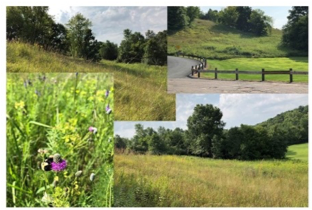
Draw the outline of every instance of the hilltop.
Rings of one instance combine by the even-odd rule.
[[[169,31],[168,42],[168,53],[175,53],[179,47],[181,51],[187,54],[192,54],[204,56],[210,59],[248,58],[255,58],[260,57],[264,58],[275,57],[302,56],[308,56],[300,51],[292,50],[280,46],[280,43],[282,35],[282,31],[278,29],[272,29],[271,35],[261,37],[235,29],[225,25],[215,23],[211,21],[207,20],[196,19],[191,26],[179,31]]]

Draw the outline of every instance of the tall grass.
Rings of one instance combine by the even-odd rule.
[[[107,207],[112,205],[113,165],[113,145],[114,99],[113,77],[109,74],[78,74],[70,73],[16,74],[8,73],[7,78],[7,160],[7,185],[6,194],[8,207],[42,207],[46,206],[63,207],[81,207],[100,206]],[[57,153],[61,154],[62,159],[66,160],[67,166],[63,171],[43,171],[40,164],[48,157]],[[96,134],[88,130],[90,126],[97,128]],[[106,111],[107,104],[113,111],[109,115]],[[90,177],[93,172],[96,178],[91,182]],[[79,177],[75,175],[77,171],[83,171]],[[105,94],[110,91],[108,95]]]
[[[141,206],[170,207],[308,207],[308,166],[307,162],[301,161],[249,161],[224,160],[216,160],[193,157],[171,156],[131,155],[117,154],[114,159],[115,175],[114,191],[115,201],[114,206],[123,207]]]
[[[115,120],[153,120],[157,121],[164,120],[175,120],[175,95],[168,95],[166,90],[167,86],[167,66],[153,66],[142,64],[127,64],[104,60],[99,63],[91,63],[78,59],[60,55],[56,53],[46,52],[38,47],[18,42],[7,42],[7,72],[89,72],[114,73],[114,86],[116,90],[115,110]]]
[[[308,143],[303,143],[305,144],[301,144],[293,145],[289,146],[287,152],[287,158],[291,159],[295,159],[299,160],[308,161]]]

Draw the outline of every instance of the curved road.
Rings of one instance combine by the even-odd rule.
[[[185,58],[181,58],[170,56],[168,56],[168,83],[167,92],[170,93],[295,93],[308,94],[308,84],[296,83],[270,82],[260,82],[238,81],[210,80],[212,79],[192,79],[187,77],[191,72],[191,66],[194,65],[199,64],[199,61],[194,60]]]
[[[184,78],[188,76],[191,72],[191,66],[199,64],[200,62],[195,60],[184,58],[175,57],[171,56],[167,56],[168,68],[168,78]]]

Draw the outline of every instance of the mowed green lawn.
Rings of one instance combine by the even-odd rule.
[[[286,160],[239,161],[235,160],[219,160],[186,156],[171,156],[133,155],[117,154],[114,158],[114,206],[119,207],[308,207],[308,161]]]
[[[229,70],[233,71],[237,68],[238,70],[253,71],[260,71],[264,68],[266,71],[275,70],[289,70],[291,67],[293,71],[308,71],[308,57],[291,57],[289,58],[283,57],[281,58],[236,58],[224,60],[207,60],[207,69],[212,70],[216,68],[219,70]],[[289,82],[289,75],[265,75],[265,81],[278,81]],[[239,80],[244,80],[261,81],[262,75],[239,74]],[[301,82],[308,83],[308,75],[293,75],[293,82]],[[235,80],[235,74],[225,74],[221,73],[223,74],[218,74],[218,79],[224,79]],[[205,73],[200,75],[201,77],[210,78],[214,78],[214,73]]]
[[[288,147],[288,148],[287,155],[286,153],[287,158],[292,159],[297,159],[301,160],[308,161],[308,143],[303,144],[293,145],[292,145]]]

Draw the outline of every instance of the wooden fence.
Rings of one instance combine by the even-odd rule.
[[[191,72],[193,76],[195,72],[196,73],[197,73],[199,79],[200,77],[200,73],[205,72],[210,73],[214,73],[215,75],[215,79],[218,79],[218,74],[235,74],[235,80],[239,80],[239,74],[260,74],[261,76],[261,81],[265,81],[265,75],[289,75],[289,82],[292,83],[293,81],[293,75],[297,74],[298,75],[308,75],[308,72],[300,71],[293,71],[292,69],[286,70],[279,70],[269,71],[265,71],[265,69],[262,69],[262,71],[239,71],[237,68],[235,71],[225,70],[218,70],[216,67],[215,70],[193,69],[193,66]]]
[[[207,59],[201,56],[199,56],[191,54],[185,54],[181,52],[177,52],[177,53],[171,55],[173,55],[180,56],[189,58],[200,61],[200,64],[193,66],[191,66],[191,71],[192,77],[196,72],[198,76],[199,79],[202,72],[213,73],[215,74],[215,79],[218,79],[218,74],[235,74],[235,80],[239,80],[239,75],[242,74],[260,74],[261,76],[261,81],[265,81],[265,75],[274,75],[272,74],[279,75],[289,75],[289,82],[292,83],[293,81],[293,75],[308,75],[308,72],[302,71],[293,71],[291,67],[289,70],[279,70],[265,71],[265,68],[260,71],[240,71],[237,69],[233,71],[229,70],[218,70],[216,67],[215,70],[204,70],[207,66]]]

